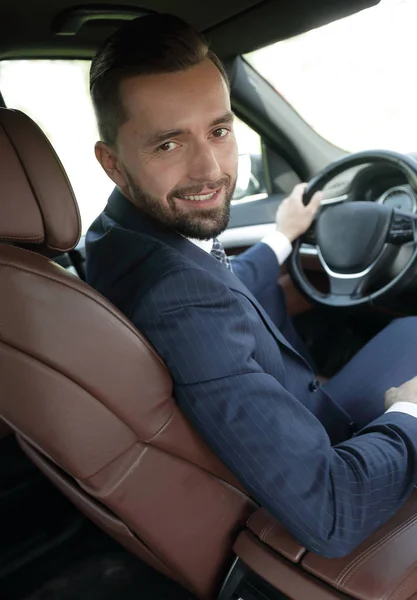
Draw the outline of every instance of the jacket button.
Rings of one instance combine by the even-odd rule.
[[[310,392],[315,392],[319,389],[320,385],[319,381],[315,379],[309,383],[308,388]]]

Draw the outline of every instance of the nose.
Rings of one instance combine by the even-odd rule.
[[[222,172],[213,148],[208,140],[197,144],[192,148],[189,163],[188,175],[190,179],[200,181],[198,182],[205,181],[209,182],[218,180],[222,176]]]

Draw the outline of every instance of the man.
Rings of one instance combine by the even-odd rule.
[[[101,137],[95,155],[117,188],[87,235],[87,274],[89,283],[116,304],[146,336],[164,360],[173,377],[175,396],[182,411],[258,502],[274,514],[301,543],[314,552],[333,557],[348,553],[399,508],[417,482],[417,383],[414,377],[417,339],[416,319],[396,321],[375,338],[335,377],[322,388],[317,385],[311,367],[275,325],[286,320],[281,314],[271,319],[258,300],[271,293],[291,241],[308,228],[320,201],[319,194],[307,208],[302,205],[303,186],[296,188],[277,213],[277,232],[233,261],[233,273],[215,237],[226,227],[237,170],[237,155],[227,78],[216,56],[211,53],[202,37],[191,27],[174,17],[154,15],[133,21],[114,34],[99,51],[92,64],[90,85]],[[384,412],[384,394],[390,387],[402,386],[387,393],[388,412]]]

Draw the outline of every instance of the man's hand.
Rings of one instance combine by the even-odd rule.
[[[323,196],[323,192],[316,192],[307,206],[302,203],[303,195],[307,186],[306,182],[295,186],[290,196],[284,199],[281,203],[276,214],[276,220],[277,230],[281,232],[292,242],[301,235],[309,228],[318,209]]]
[[[391,388],[385,393],[385,408],[387,409],[397,402],[411,402],[417,405],[417,377],[414,378],[406,382],[400,386]]]

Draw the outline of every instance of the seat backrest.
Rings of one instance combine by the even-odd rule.
[[[79,215],[70,185],[60,163],[40,129],[23,113],[0,108],[0,364],[0,417],[17,433],[23,447],[36,464],[93,520],[134,552],[202,598],[214,597],[232,560],[232,545],[237,532],[255,507],[235,478],[206,445],[179,411],[174,401],[172,381],[166,367],[147,342],[127,319],[99,294],[44,256],[69,250],[77,243],[80,232]]]
[[[12,434],[12,430],[10,428],[4,421],[0,420],[0,439],[1,439],[8,436]]]

